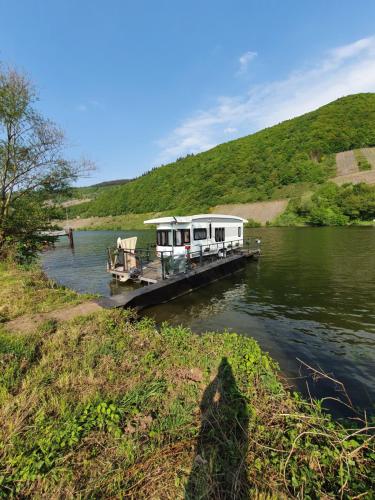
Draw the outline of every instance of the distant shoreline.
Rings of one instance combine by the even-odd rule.
[[[131,231],[147,229],[143,223],[148,217],[156,215],[154,213],[150,214],[129,214],[112,216],[98,217],[100,216],[83,218],[68,219],[64,221],[56,221],[56,224],[62,227],[70,227],[74,230],[86,231],[95,230]],[[262,225],[259,223],[251,221],[246,227],[248,228],[265,227],[341,227],[362,226],[375,227],[375,222],[371,221],[360,221],[342,226],[314,226],[300,222],[292,224],[274,223]]]

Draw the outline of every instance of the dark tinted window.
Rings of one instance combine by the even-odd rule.
[[[238,228],[238,237],[241,237],[242,232],[241,228],[242,230],[241,226],[239,227]]]
[[[190,243],[190,230],[188,229],[180,229],[178,230],[174,230],[174,245],[177,246],[182,246]]]
[[[225,229],[223,228],[215,228],[215,240],[216,242],[220,242],[225,240]]]
[[[171,231],[167,230],[158,230],[157,233],[157,245],[160,246],[171,246],[171,238],[170,240]]]
[[[194,230],[194,240],[200,240],[207,239],[207,229],[203,228],[197,228],[195,229]]]

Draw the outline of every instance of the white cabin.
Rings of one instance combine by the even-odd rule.
[[[210,255],[214,254],[222,257],[232,250],[243,246],[243,227],[247,220],[237,216],[214,214],[201,214],[201,215],[166,217],[157,218],[144,221],[145,224],[153,224],[157,226],[156,237],[156,252],[160,258],[162,251],[165,256],[169,255],[178,257],[189,253],[191,257],[196,257]]]

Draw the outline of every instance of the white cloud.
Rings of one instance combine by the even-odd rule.
[[[245,74],[247,71],[249,63],[258,55],[257,52],[251,51],[247,51],[247,52],[241,55],[239,59],[239,64],[240,66],[237,75]]]
[[[303,68],[292,72],[286,79],[253,86],[243,95],[218,97],[216,105],[208,109],[195,112],[166,137],[158,141],[160,152],[157,164],[172,161],[177,157],[206,150],[228,139],[229,130],[238,132],[238,136],[245,135],[315,109],[333,100],[346,95],[359,92],[375,92],[375,35],[347,45],[335,48],[325,53],[318,63],[311,63]]]
[[[334,49],[330,51],[330,55],[332,56],[334,60],[340,61],[355,56],[360,53],[367,49],[371,49],[374,44],[374,37],[370,37],[361,39],[353,43],[343,46]]]
[[[233,127],[228,127],[224,129],[224,133],[231,134],[235,133],[237,132],[237,128]]]
[[[90,100],[86,102],[79,104],[76,109],[81,112],[85,112],[89,110],[96,109],[100,110],[104,109],[100,102],[96,100]]]

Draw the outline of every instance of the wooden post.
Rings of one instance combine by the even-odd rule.
[[[70,248],[73,249],[74,247],[73,230],[70,226],[67,231],[67,235],[69,240]]]

